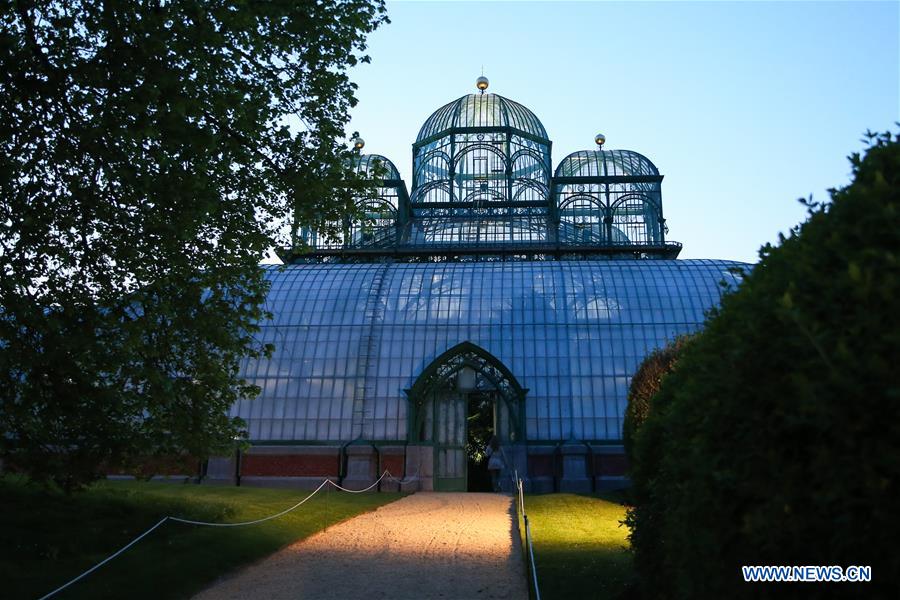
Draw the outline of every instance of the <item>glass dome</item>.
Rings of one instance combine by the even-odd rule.
[[[443,241],[463,245],[529,241],[549,239],[547,232],[552,170],[549,141],[543,125],[531,111],[520,104],[496,94],[469,94],[439,108],[424,123],[413,146],[413,178],[411,196],[411,218],[423,231],[434,232]],[[543,223],[543,232],[533,236],[532,230],[538,222]],[[455,223],[466,219],[473,222],[469,225]],[[441,220],[447,220],[446,226],[441,225]]]
[[[360,153],[364,142],[356,137],[352,168],[371,185],[360,186],[355,210],[349,210],[340,223],[318,224],[302,236],[300,247],[285,262],[314,260],[321,257],[337,260],[373,260],[387,252],[415,260],[450,260],[504,256],[545,259],[602,255],[620,258],[675,258],[682,246],[666,239],[668,231],[663,213],[661,190],[662,175],[652,161],[638,152],[604,148],[605,135],[593,136],[599,147],[570,153],[554,168],[547,131],[534,113],[520,103],[494,93],[466,94],[434,111],[423,124],[412,147],[412,181],[408,191],[394,163],[382,155]]]
[[[384,156],[377,154],[361,154],[354,159],[354,169],[356,173],[366,179],[398,180],[401,178],[398,170],[394,164]]]
[[[525,106],[496,94],[486,93],[484,94],[469,94],[447,104],[436,111],[426,120],[417,137],[417,144],[439,135],[448,130],[459,128],[510,128],[546,141],[548,139],[546,130],[538,118]]]
[[[555,177],[587,177],[610,176],[638,176],[642,175],[659,176],[659,170],[648,158],[636,152],[628,150],[585,150],[572,153],[565,157],[559,164],[555,172]]]
[[[557,166],[554,177],[554,195],[560,222],[560,239],[571,242],[619,245],[661,246],[665,244],[666,227],[662,209],[661,188],[662,177],[654,164],[644,156],[631,150],[582,150],[568,155]]]
[[[408,200],[408,193],[396,166],[385,156],[377,154],[360,154],[353,157],[349,166],[359,176],[370,183],[365,192],[358,195],[354,203],[340,221],[327,221],[316,227],[303,227],[300,232],[300,238],[305,245],[320,249],[368,248],[390,246],[397,243],[397,231],[398,211]]]

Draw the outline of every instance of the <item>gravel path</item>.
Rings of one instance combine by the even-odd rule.
[[[417,493],[352,519],[290,546],[229,578],[222,580],[195,597],[200,600],[325,598],[366,600],[383,598],[416,599],[528,599],[525,571],[511,497],[493,494],[463,493]]]

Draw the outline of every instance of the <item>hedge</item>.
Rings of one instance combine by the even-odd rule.
[[[681,335],[661,348],[657,348],[645,357],[632,378],[629,388],[626,409],[624,415],[622,436],[624,447],[630,462],[632,459],[634,436],[648,416],[651,406],[651,399],[659,390],[664,377],[674,369],[677,361],[690,339],[690,335]]]
[[[900,557],[900,259],[900,135],[872,134],[866,156],[852,155],[853,183],[831,192],[830,204],[808,203],[808,219],[774,247],[767,245],[760,252],[760,261],[735,292],[728,295],[678,361],[678,368],[665,378],[634,441],[633,506],[627,517],[642,596],[649,598],[899,597]],[[872,583],[790,584],[747,584],[742,579],[741,565],[872,565]]]

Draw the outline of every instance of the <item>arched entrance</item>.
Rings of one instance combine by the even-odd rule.
[[[433,474],[434,490],[453,491],[465,491],[478,484],[469,479],[469,470],[491,434],[496,435],[505,448],[524,440],[524,399],[528,390],[521,387],[511,372],[495,357],[485,350],[470,342],[464,342],[443,353],[424,369],[411,388],[406,391],[410,402],[409,421],[409,439],[411,443],[434,446]]]

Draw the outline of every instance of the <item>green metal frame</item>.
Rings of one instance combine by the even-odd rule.
[[[457,444],[437,442],[437,435],[439,424],[437,417],[437,393],[429,394],[432,403],[434,401],[431,437],[433,441],[433,490],[438,491],[467,491],[468,467],[465,457],[466,441],[468,437],[467,400],[465,394],[457,393],[453,401],[463,404],[463,427],[462,440]],[[463,453],[463,473],[461,477],[442,477],[438,472],[438,458],[441,450],[452,449]]]
[[[449,385],[450,378],[460,369],[465,366],[471,367],[493,384],[498,393],[498,397],[506,403],[511,415],[510,423],[515,441],[524,439],[524,426],[525,422],[524,401],[528,389],[521,386],[511,371],[498,359],[482,348],[467,341],[452,347],[433,360],[421,373],[411,388],[405,390],[410,406],[408,422],[410,442],[421,443],[418,433],[425,415],[423,408],[424,402],[430,399],[428,394]]]
[[[531,260],[605,257],[675,259],[682,245],[668,240],[661,193],[662,174],[648,158],[631,150],[579,150],[568,155],[552,170],[552,144],[542,123],[527,107],[497,94],[468,94],[437,109],[426,121],[412,146],[412,188],[408,191],[394,164],[382,155],[358,155],[355,166],[358,175],[374,184],[375,193],[360,199],[358,215],[349,215],[340,226],[343,235],[335,243],[304,229],[304,244],[278,253],[286,263],[327,261],[362,262],[386,260],[469,260],[473,257]],[[576,206],[572,200],[591,199]]]
[[[411,245],[392,249],[376,248],[338,249],[323,249],[310,252],[282,251],[277,254],[285,263],[292,264],[336,259],[342,262],[378,262],[388,260],[423,262],[474,260],[551,260],[600,258],[659,259],[675,259],[683,248],[681,243],[668,241],[658,244],[613,243],[595,244],[569,244],[553,241],[544,243],[532,243],[484,244],[465,246],[453,245],[449,243],[417,246]]]
[[[462,367],[471,367],[492,385],[497,398],[496,402],[504,402],[509,418],[510,437],[503,442],[524,441],[525,413],[525,400],[528,390],[520,385],[510,370],[498,359],[482,348],[470,342],[463,342],[447,350],[431,362],[421,373],[411,388],[405,390],[410,404],[408,415],[408,438],[411,443],[430,445],[434,446],[434,485],[436,490],[451,491],[466,491],[466,478],[441,478],[437,472],[438,452],[445,446],[436,443],[437,414],[436,406],[432,411],[433,419],[430,440],[423,440],[420,436],[427,410],[426,402],[435,402],[435,396],[443,390],[451,390],[452,379]],[[466,419],[463,444],[468,434],[468,424]],[[495,406],[495,430],[499,412]]]

